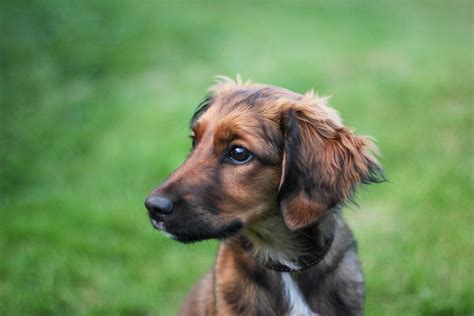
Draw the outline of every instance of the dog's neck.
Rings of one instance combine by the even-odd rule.
[[[317,264],[325,257],[329,250],[334,239],[334,234],[336,225],[338,210],[331,210],[314,224],[302,230],[290,231],[285,225],[280,215],[276,213],[255,224],[245,228],[240,239],[242,247],[248,251],[259,262],[270,269],[282,272],[295,272],[305,270]]]

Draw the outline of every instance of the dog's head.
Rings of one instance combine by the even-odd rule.
[[[382,168],[372,154],[376,149],[370,139],[356,135],[342,125],[340,118],[334,110],[326,105],[326,100],[309,93],[302,95],[274,86],[235,82],[226,78],[210,89],[210,96],[201,103],[191,121],[193,148],[187,160],[162,184],[151,193],[145,203],[154,226],[170,234],[176,239],[183,242],[191,242],[205,239],[230,237],[245,226],[250,226],[262,220],[271,212],[279,212],[288,230],[298,230],[313,224],[326,212],[351,199],[357,185],[383,181]]]

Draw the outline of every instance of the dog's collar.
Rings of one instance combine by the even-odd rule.
[[[326,239],[325,238],[324,245],[317,251],[309,255],[299,256],[296,260],[292,260],[291,263],[298,268],[289,267],[289,266],[272,259],[268,259],[263,261],[258,258],[254,256],[255,260],[256,260],[264,266],[269,269],[280,272],[300,272],[309,269],[323,260],[329,251],[332,244],[334,240],[334,235],[332,235]],[[252,252],[253,246],[251,242],[245,237],[241,236],[240,241],[242,248],[249,252]]]

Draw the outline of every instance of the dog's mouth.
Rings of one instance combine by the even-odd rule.
[[[149,212],[148,214],[149,216],[150,221],[153,227],[157,230],[163,233],[166,237],[176,240],[178,238],[172,234],[168,232],[167,233],[166,227],[164,221],[156,216],[155,216]]]
[[[155,219],[152,218],[150,219],[152,224],[154,228],[158,230],[163,231],[165,230],[164,222],[163,221],[159,221]]]
[[[227,224],[214,227],[202,223],[193,225],[189,225],[185,227],[173,227],[177,225],[170,225],[166,223],[164,219],[153,214],[149,213],[149,218],[152,225],[155,229],[161,232],[166,236],[174,240],[184,243],[192,243],[210,239],[217,239],[221,240],[232,236],[238,233],[242,229],[243,223],[239,220],[234,220]]]

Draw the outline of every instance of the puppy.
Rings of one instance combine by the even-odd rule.
[[[193,289],[183,304],[180,315],[362,315],[364,306],[364,281],[353,237],[341,214],[341,208],[352,198],[357,185],[384,182],[382,168],[374,156],[376,148],[369,138],[356,135],[344,126],[335,110],[326,105],[328,99],[315,96],[312,91],[302,95],[282,88],[222,78],[210,91],[209,95],[198,107],[191,120],[192,150],[187,160],[147,197],[145,204],[153,226],[177,241],[188,243],[209,239],[221,239],[215,265]]]

